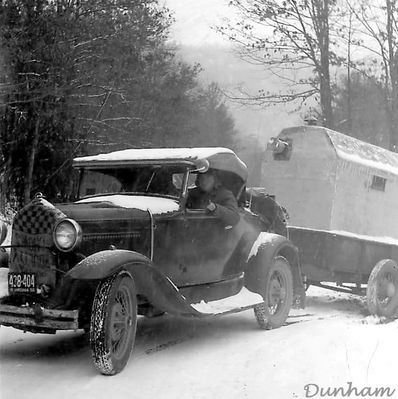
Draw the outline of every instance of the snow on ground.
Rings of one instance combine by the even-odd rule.
[[[348,382],[359,389],[366,387],[389,387],[396,390],[392,397],[398,398],[398,383],[396,376],[398,321],[387,323],[368,315],[364,301],[358,297],[311,287],[308,291],[307,306],[305,310],[293,310],[285,326],[276,330],[264,331],[258,328],[252,311],[211,319],[187,319],[164,316],[151,319],[139,318],[137,338],[132,357],[124,372],[112,377],[106,377],[97,373],[91,363],[87,334],[80,332],[66,332],[53,335],[36,335],[1,326],[0,331],[0,397],[4,399],[41,398],[76,398],[159,398],[163,399],[174,398],[243,398],[280,399],[313,397],[320,398],[320,394],[313,395],[317,387],[347,387]],[[0,268],[0,289],[4,294],[6,270]],[[305,384],[314,384],[306,395],[304,388]]]

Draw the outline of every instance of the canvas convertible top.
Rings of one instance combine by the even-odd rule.
[[[211,168],[231,172],[236,174],[246,181],[248,174],[247,167],[232,150],[221,147],[199,147],[197,148],[165,148],[143,149],[129,149],[91,156],[79,157],[74,159],[73,166],[94,169],[114,166],[120,167],[139,164],[153,164],[176,163],[182,162],[190,164],[199,169]]]

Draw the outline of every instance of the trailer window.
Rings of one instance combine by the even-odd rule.
[[[385,188],[387,179],[376,175],[373,175],[372,180],[371,188],[378,191],[385,191]]]

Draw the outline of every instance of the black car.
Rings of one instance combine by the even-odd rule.
[[[17,213],[13,221],[8,280],[9,295],[0,301],[0,324],[35,333],[54,333],[58,330],[83,329],[90,332],[90,342],[94,363],[102,374],[114,374],[122,370],[128,361],[134,342],[138,315],[153,316],[165,313],[178,316],[205,317],[253,309],[259,325],[266,330],[284,325],[295,295],[304,297],[297,249],[287,238],[274,232],[279,208],[270,198],[246,189],[247,168],[233,151],[223,148],[196,148],[180,149],[164,148],[160,149],[135,149],[77,158],[73,164],[80,172],[77,200],[71,203],[52,205],[40,194]],[[191,209],[186,206],[190,190],[194,189],[197,175],[208,170],[216,171],[224,187],[232,193],[239,207],[238,223],[226,226],[218,217],[205,209]],[[261,207],[261,200],[270,206]]]

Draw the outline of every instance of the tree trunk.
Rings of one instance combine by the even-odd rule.
[[[396,10],[396,0],[386,0],[387,20],[387,32],[388,54],[388,72],[390,79],[390,88],[386,88],[390,92],[388,108],[389,124],[389,146],[391,151],[397,151],[398,131],[397,133],[398,124],[396,115],[398,110],[398,63],[397,54],[395,50],[396,45],[394,31],[394,13]]]
[[[320,82],[320,96],[321,108],[323,116],[323,122],[324,126],[332,129],[334,127],[332,103],[332,96],[330,78],[330,71],[329,67],[330,63],[329,38],[329,0],[314,0],[317,12],[317,17],[318,27],[317,32],[320,54],[320,60],[318,68],[318,74]]]
[[[329,68],[327,65],[327,72],[324,68],[321,73],[320,82],[320,91],[321,107],[324,120],[324,126],[328,128],[333,129],[334,125],[333,115],[332,102],[332,96],[330,84]]]
[[[352,116],[352,94],[351,71],[351,55],[352,37],[353,31],[352,24],[353,14],[350,10],[349,19],[348,35],[347,54],[347,125],[347,131],[351,136],[352,132],[352,123],[353,125]]]
[[[24,185],[24,203],[27,204],[31,199],[31,192],[33,185],[33,174],[35,161],[38,148],[39,140],[40,115],[40,114],[40,112],[37,117],[35,127],[33,133],[33,137],[31,149],[28,160],[28,165]]]

